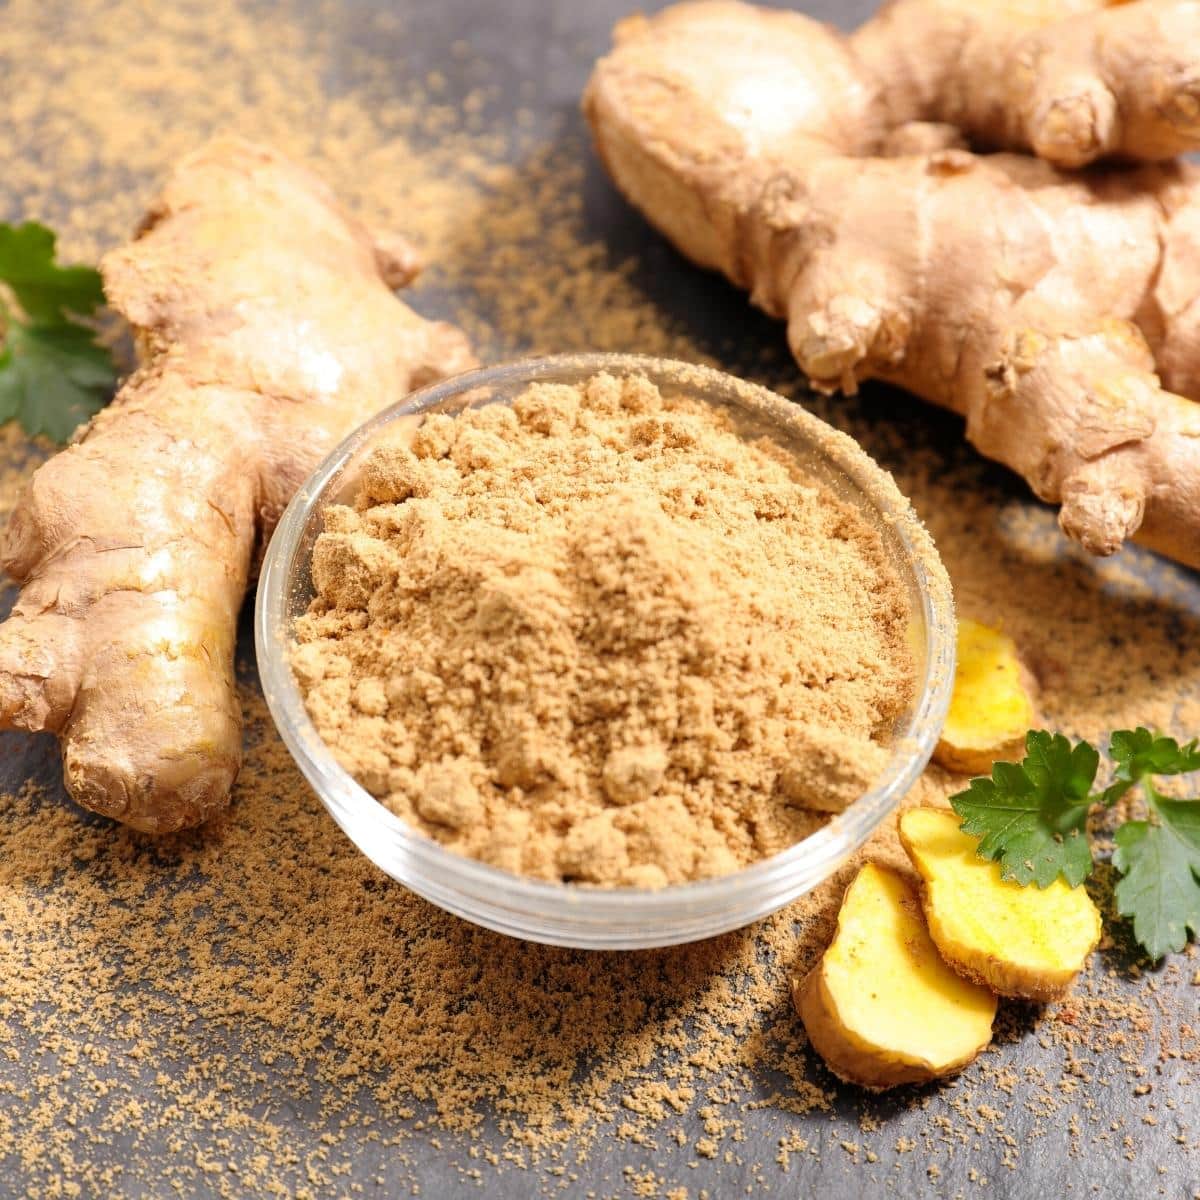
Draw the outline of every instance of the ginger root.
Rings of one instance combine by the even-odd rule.
[[[1036,723],[1034,678],[1020,658],[1014,641],[1004,634],[974,621],[962,619],[958,622],[956,672],[950,708],[933,758],[948,770],[975,775],[988,773],[996,760],[1021,758],[1026,734]]]
[[[847,890],[840,910],[835,937],[817,966],[794,985],[794,1000],[812,1044],[837,1077],[877,1091],[905,1083],[923,1082],[954,1073],[972,1061],[990,1041],[997,1004],[993,991],[962,978],[944,962],[930,937],[915,891],[901,875],[875,864],[865,865]]]
[[[1000,866],[976,855],[978,840],[961,831],[954,812],[918,807],[902,814],[899,823],[900,840],[923,880],[922,903],[930,934],[943,958],[960,974],[1001,994],[1047,1002],[1064,994],[1101,938],[1101,916],[1083,887],[1072,888],[1059,876],[1048,888],[1025,887],[1002,878]]]
[[[1198,142],[1200,6],[1181,0],[1143,0],[1110,9],[1089,0],[1008,4],[995,0],[898,0],[848,38],[796,13],[714,0],[686,3],[617,25],[614,50],[597,64],[583,100],[601,157],[620,189],[688,257],[725,274],[767,312],[787,320],[790,347],[814,387],[852,392],[862,380],[884,379],[965,416],[967,438],[984,454],[1021,473],[1039,497],[1059,505],[1061,528],[1094,554],[1112,554],[1130,536],[1193,567],[1200,566],[1200,407],[1184,396],[1200,396],[1200,170],[1183,162],[1147,162],[1074,175],[1026,153],[971,154],[963,135],[987,145],[1029,146],[1062,164],[1111,155],[1155,161]]]
[[[269,150],[235,139],[220,139],[180,163],[131,245],[108,255],[102,265],[107,297],[135,328],[142,365],[73,445],[38,469],[18,503],[0,548],[3,565],[23,586],[10,618],[0,626],[0,726],[57,732],[61,740],[66,787],[79,803],[145,831],[164,832],[197,824],[225,805],[241,760],[241,732],[233,669],[236,619],[256,555],[294,491],[325,453],[358,423],[414,388],[471,365],[469,348],[456,328],[420,319],[391,293],[415,274],[416,258],[403,242],[379,243],[341,209],[321,181]]]
[[[1196,57],[1200,38],[1200,7],[1192,0],[969,0],[893,0],[852,37],[852,49],[880,90],[893,129],[910,122],[932,122],[952,127],[983,147],[1028,150],[1062,167],[1078,167],[1107,156],[1146,161],[1166,160],[1195,148],[1200,140],[1200,74]]]

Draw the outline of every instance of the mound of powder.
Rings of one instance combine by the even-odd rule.
[[[780,446],[739,436],[723,413],[693,398],[664,396],[644,377],[597,376],[582,386],[534,384],[512,404],[427,417],[416,433],[377,448],[364,465],[354,506],[330,506],[312,558],[315,599],[297,626],[293,665],[314,722],[344,767],[395,814],[448,847],[519,874],[600,885],[653,887],[726,873],[790,846],[863,791],[885,762],[888,732],[912,697],[914,669],[905,639],[908,605],[878,535],[848,505],[802,476]]]

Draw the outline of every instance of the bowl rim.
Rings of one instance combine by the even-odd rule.
[[[948,709],[954,676],[955,624],[951,584],[930,535],[893,479],[853,438],[769,389],[705,365],[637,354],[588,353],[525,358],[465,372],[410,393],[357,427],[328,454],[296,492],[279,521],[265,553],[258,583],[254,623],[258,669],[267,706],[284,742],[321,801],[358,848],[388,874],[412,888],[412,882],[396,874],[397,847],[406,864],[457,884],[499,906],[493,920],[434,898],[435,903],[504,933],[568,945],[597,944],[527,932],[498,915],[527,907],[544,914],[559,909],[598,924],[637,916],[650,923],[725,907],[737,897],[778,887],[789,893],[757,915],[772,911],[828,876],[869,837],[908,792],[929,761]],[[314,507],[362,445],[398,418],[421,414],[458,395],[496,384],[527,384],[566,374],[576,377],[602,372],[675,377],[680,382],[756,409],[816,448],[871,502],[895,534],[918,586],[926,629],[926,666],[906,732],[896,736],[887,768],[868,792],[803,840],[774,855],[726,875],[653,889],[591,887],[527,878],[452,851],[396,817],[336,762],[311,720],[289,662],[287,606],[293,564]],[[663,937],[606,944],[654,947],[689,938]],[[792,893],[793,873],[817,878]]]

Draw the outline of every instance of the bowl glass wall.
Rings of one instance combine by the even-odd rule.
[[[380,869],[433,903],[465,919],[513,936],[559,945],[609,949],[647,948],[696,940],[744,926],[807,892],[829,876],[890,814],[929,761],[944,719],[953,682],[955,627],[950,585],[930,537],[893,481],[854,441],[780,396],[705,367],[636,356],[596,354],[532,360],[467,373],[415,393],[358,429],[331,453],[294,497],[278,525],[264,561],[256,602],[256,647],[264,694],[280,733],[306,778],[345,833]],[[325,507],[352,497],[363,460],[401,422],[417,423],[425,413],[452,413],[487,403],[510,403],[533,381],[579,383],[599,372],[644,374],[666,393],[688,393],[728,412],[746,436],[767,435],[791,452],[804,473],[821,482],[878,529],[909,596],[910,629],[917,679],[914,702],[897,722],[888,765],[869,791],[814,834],[772,858],[727,876],[653,891],[587,888],[525,879],[449,851],[395,817],[338,765],[308,716],[289,662],[294,619],[305,611],[313,594],[309,565]]]

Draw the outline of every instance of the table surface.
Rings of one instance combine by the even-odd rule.
[[[833,1111],[796,1116],[769,1105],[741,1113],[747,1138],[730,1157],[697,1160],[692,1144],[647,1148],[611,1139],[577,1165],[569,1195],[634,1194],[626,1168],[654,1173],[663,1194],[678,1185],[690,1196],[729,1197],[746,1193],[809,1196],[992,1194],[1013,1199],[1071,1195],[1200,1195],[1193,1075],[1180,1063],[1157,1067],[1154,1082],[1157,1118],[1150,1124],[1128,1085],[1103,1086],[1103,1061],[1056,1113],[1046,1118],[1023,1101],[1020,1089],[992,1101],[1005,1109],[1005,1137],[982,1135],[917,1154],[902,1152],[907,1138],[928,1147],[925,1136],[944,1101],[940,1093],[904,1093],[866,1103],[854,1089],[836,1090]],[[591,60],[606,47],[611,24],[628,9],[629,0],[549,3],[527,0],[488,5],[464,0],[409,7],[402,45],[378,34],[377,53],[402,65],[452,62],[452,44],[465,40],[475,55],[487,58],[503,95],[496,119],[525,104],[567,145],[583,136],[576,103]],[[778,354],[782,331],[753,313],[733,290],[685,265],[615,194],[597,164],[590,162],[584,179],[587,234],[610,245],[615,256],[637,260],[635,276],[654,299],[687,326],[693,340],[733,370],[760,373],[764,347]],[[501,1167],[486,1174],[482,1188],[461,1173],[465,1144],[446,1134],[398,1169],[383,1146],[365,1141],[356,1151],[354,1179],[387,1181],[380,1194],[418,1189],[427,1197],[473,1194],[523,1198],[536,1187],[529,1172]],[[935,443],[957,470],[973,471],[1000,503],[1027,505],[1021,486],[990,466],[972,466],[956,421],[875,389],[862,403],[859,421],[894,421],[903,434]],[[58,765],[49,741],[10,734],[0,740],[0,786],[11,791],[33,776],[56,786]],[[1061,1070],[1060,1054],[1030,1033],[1000,1050],[1016,1073]],[[360,41],[371,4],[356,0],[338,9],[335,21],[324,8],[325,36]],[[20,1195],[40,1179],[36,1167],[7,1155],[0,1145],[0,1191]],[[781,1135],[802,1133],[814,1149],[787,1173],[772,1174]],[[858,22],[874,5],[828,1],[803,5],[806,10],[846,26]],[[1200,583],[1184,573],[1169,571],[1173,604],[1200,613]],[[11,1097],[31,1065],[0,1056],[0,1090]],[[472,300],[469,291],[423,297],[424,310],[443,304],[447,313]],[[1104,1147],[1080,1138],[1070,1129],[1074,1121],[1115,1132]],[[123,1189],[153,1195],[155,1179],[124,1177]],[[1181,983],[1177,1003],[1194,1014],[1196,991]],[[79,1142],[79,1155],[120,1154],[119,1143],[105,1150]],[[1154,586],[1159,566],[1142,556],[1135,560]],[[841,1146],[861,1142],[872,1150],[873,1162]],[[533,100],[517,85],[537,78]],[[1014,1146],[1020,1148],[1019,1169],[1009,1169]],[[694,1114],[681,1122],[699,1136]],[[1136,1142],[1136,1154],[1126,1155],[1126,1136]],[[449,88],[467,86],[451,71]]]

